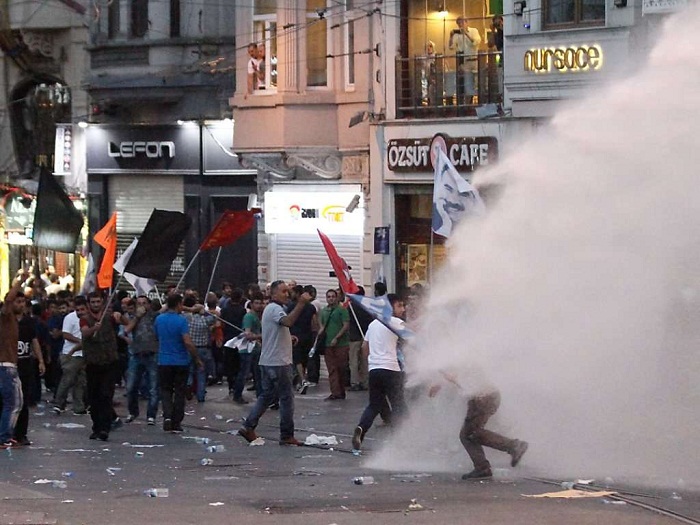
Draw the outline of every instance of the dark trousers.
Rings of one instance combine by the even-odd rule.
[[[349,346],[338,346],[332,347],[330,346],[326,348],[324,356],[327,369],[328,369],[330,389],[333,396],[343,398],[346,396],[345,387],[345,380],[346,372],[349,368]]]
[[[109,433],[111,429],[111,424],[114,418],[114,412],[112,404],[112,399],[114,392],[114,385],[115,369],[118,365],[118,362],[101,365],[91,364],[87,364],[86,368],[87,382],[87,398],[93,425],[92,429],[94,433],[104,432]]]
[[[320,380],[320,362],[321,356],[317,351],[314,355],[308,358],[307,367],[307,381],[317,384]]]
[[[468,409],[466,417],[460,432],[460,441],[470,457],[476,470],[490,470],[490,464],[485,455],[483,448],[485,446],[510,453],[518,442],[484,428],[487,422],[496,412],[500,405],[500,394],[496,392],[492,394],[471,398],[468,403]]]
[[[185,401],[185,396],[187,385],[187,381],[189,374],[189,366],[158,365],[158,369],[161,399],[163,408],[164,420],[171,420],[174,427],[180,425],[184,417]]]
[[[23,401],[14,430],[13,438],[19,440],[27,437],[29,414],[29,406],[31,402],[32,391],[35,383],[34,374],[34,364],[31,359],[21,359],[18,365],[18,373],[21,385]]]
[[[404,377],[403,372],[381,369],[374,369],[369,371],[369,404],[365,409],[362,415],[358,426],[362,428],[364,434],[370,429],[376,416],[381,413],[383,418],[387,410],[387,398],[391,406],[391,421],[394,422],[402,417],[406,414],[407,408],[404,396]]]
[[[225,347],[223,350],[224,367],[230,392],[235,389],[236,380],[240,367],[240,361],[238,349]]]

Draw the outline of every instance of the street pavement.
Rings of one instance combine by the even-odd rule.
[[[301,441],[311,434],[336,437],[341,443],[332,447],[279,447],[278,414],[269,410],[263,417],[257,431],[266,441],[263,446],[251,446],[234,434],[250,406],[236,406],[228,399],[226,386],[210,387],[206,403],[188,402],[184,435],[164,433],[160,425],[147,427],[144,416],[111,433],[109,442],[89,441],[90,416],[52,415],[45,404],[30,410],[30,437],[34,446],[0,452],[0,524],[190,524],[209,523],[317,525],[369,523],[388,524],[581,524],[642,525],[679,523],[671,518],[627,504],[615,504],[604,498],[576,499],[540,499],[523,497],[564,489],[525,478],[528,469],[499,470],[497,479],[481,482],[461,481],[462,469],[449,473],[371,470],[366,463],[392,429],[378,425],[366,439],[362,457],[351,454],[350,434],[367,400],[367,392],[349,392],[346,401],[324,402],[328,387],[324,384],[295,399],[297,436]],[[675,500],[662,488],[643,501],[700,519],[700,494],[688,491]],[[124,391],[117,389],[118,413],[126,415]],[[355,485],[354,477],[373,476],[374,484]],[[147,497],[149,489],[167,489],[167,497]],[[223,445],[224,451],[210,452],[207,447]],[[203,459],[212,460],[210,465],[201,465]],[[207,445],[196,438],[209,438]],[[73,423],[85,428],[70,428]]]

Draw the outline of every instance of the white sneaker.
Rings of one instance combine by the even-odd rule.
[[[155,423],[155,418],[151,417],[150,417],[148,418],[147,419],[147,425],[152,426],[154,426],[156,422]]]

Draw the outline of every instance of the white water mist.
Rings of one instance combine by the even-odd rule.
[[[501,410],[488,426],[531,443],[520,472],[565,477],[622,477],[652,484],[700,484],[700,456],[696,448],[700,431],[700,178],[700,36],[689,29],[700,24],[698,7],[668,23],[645,67],[635,75],[601,90],[561,111],[545,129],[490,171],[480,172],[476,184],[501,183],[503,192],[484,218],[463,223],[452,238],[449,261],[435,280],[421,323],[421,341],[410,362],[411,384],[431,381],[439,368],[467,373],[477,369],[502,392]],[[422,396],[412,401],[410,420],[369,463],[377,468],[464,471],[472,467],[457,437],[466,407],[453,390],[445,389],[435,400]],[[495,467],[507,465],[507,455],[487,449]]]

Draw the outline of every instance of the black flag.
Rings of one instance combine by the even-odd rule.
[[[161,281],[165,280],[179,247],[185,236],[191,224],[191,218],[180,212],[159,210],[154,209],[134,251],[131,256],[124,271],[131,273],[139,277],[149,278]]]
[[[33,244],[38,247],[49,249],[61,252],[74,253],[83,224],[83,216],[75,207],[70,199],[49,169],[41,168],[36,207],[33,224]]]

